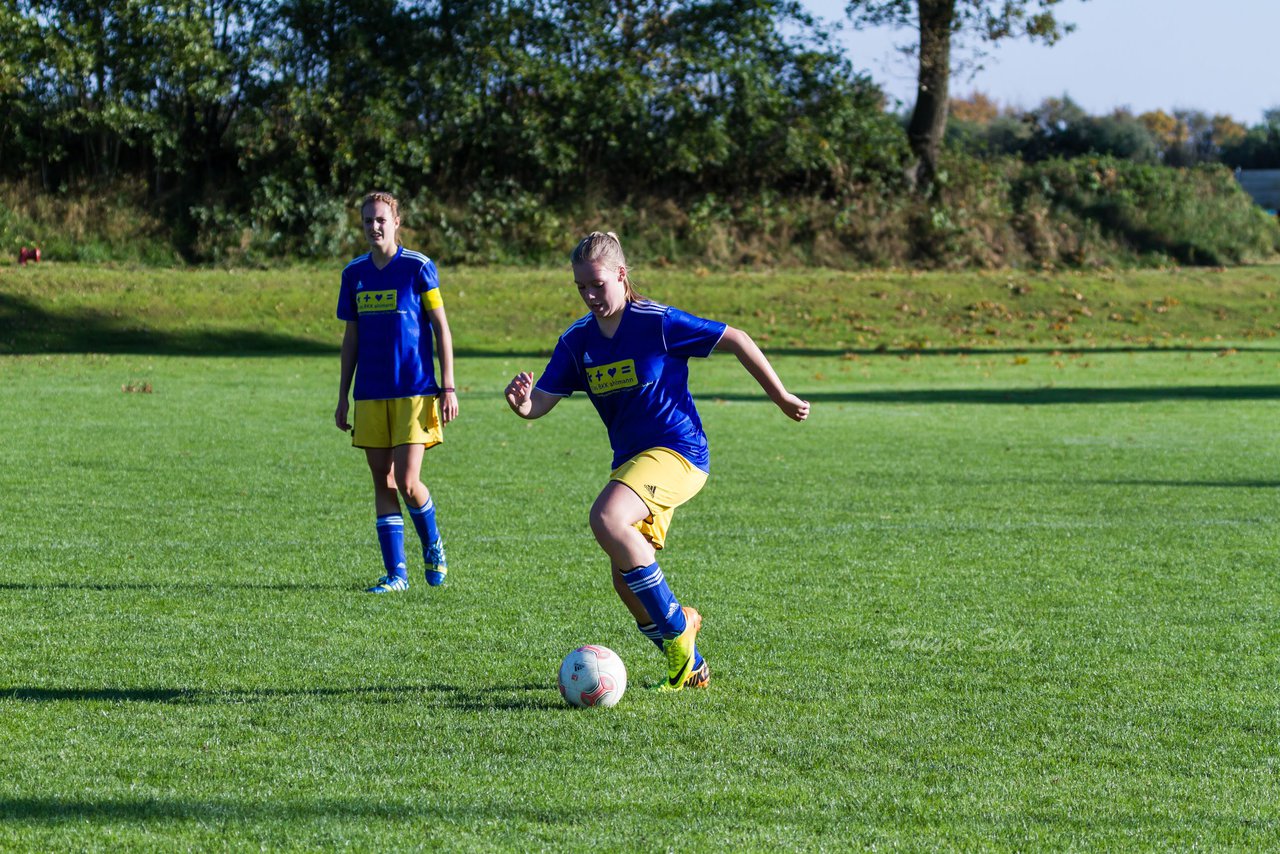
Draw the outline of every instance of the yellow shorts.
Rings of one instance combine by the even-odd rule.
[[[355,400],[353,446],[363,448],[389,448],[406,444],[421,444],[428,448],[443,442],[443,431],[437,397],[419,396],[388,400]]]
[[[708,475],[679,454],[669,449],[658,447],[641,452],[624,463],[611,473],[610,480],[622,483],[630,488],[642,499],[649,509],[650,515],[635,526],[658,550],[663,548],[675,509],[695,496],[705,484]]]

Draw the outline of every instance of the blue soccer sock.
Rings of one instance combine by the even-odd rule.
[[[660,651],[664,650],[662,634],[655,624],[651,622],[643,625],[637,622],[637,627],[641,634],[646,637],[655,644]]]
[[[394,513],[377,517],[376,523],[378,539],[387,576],[407,578],[407,566],[404,547],[404,522],[401,514]]]
[[[636,568],[622,575],[623,580],[643,605],[662,637],[673,638],[684,632],[686,627],[686,621],[680,604],[665,581],[665,577],[657,561],[647,566]]]
[[[432,499],[429,495],[425,504],[416,508],[409,505],[408,510],[425,552],[428,547],[441,538],[436,517],[435,507]]]

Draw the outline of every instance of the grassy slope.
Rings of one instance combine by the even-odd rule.
[[[819,348],[840,350],[1034,347],[1201,346],[1223,340],[1240,343],[1269,341],[1280,331],[1280,267],[1225,268],[1042,275],[1009,272],[953,274],[806,272],[721,274],[708,272],[643,271],[637,276],[641,289],[655,298],[721,318],[751,331],[769,349]],[[335,270],[303,268],[269,271],[119,269],[47,264],[22,268],[0,266],[0,352],[99,351],[198,353],[272,351],[308,352],[333,350],[341,334],[333,317],[337,275]],[[460,352],[544,352],[570,319],[582,315],[566,271],[504,268],[468,268],[442,271],[447,305],[455,319],[455,343]]]
[[[1280,838],[1277,583],[1280,365],[1245,313],[1270,306],[1268,270],[1167,275],[1171,290],[1118,282],[1114,296],[1083,290],[1080,279],[1033,279],[1025,298],[1063,298],[1063,287],[1129,308],[1173,294],[1179,304],[1132,326],[1143,335],[1183,314],[1188,325],[1170,335],[1188,351],[1134,351],[1121,335],[1092,338],[1093,353],[1001,333],[1002,350],[930,356],[873,352],[911,342],[919,315],[871,342],[782,322],[800,309],[780,296],[819,286],[751,276],[752,289],[714,291],[713,278],[651,279],[655,295],[762,329],[751,302],[772,305],[778,370],[818,405],[808,425],[786,423],[732,363],[713,358],[692,371],[716,465],[705,493],[681,513],[665,565],[683,598],[704,609],[716,684],[707,694],[659,699],[638,689],[658,677],[659,661],[614,602],[584,520],[608,454],[590,406],[573,399],[531,426],[507,414],[497,392],[515,369],[541,366],[531,352],[548,346],[525,325],[499,325],[531,300],[550,336],[574,308],[554,274],[460,271],[450,310],[460,338],[463,416],[427,464],[456,568],[451,587],[377,601],[353,592],[378,574],[362,463],[328,422],[336,370],[332,354],[247,357],[229,352],[241,329],[258,330],[276,351],[299,339],[330,349],[334,331],[300,306],[327,313],[329,275],[276,274],[254,288],[204,273],[131,283],[155,295],[132,307],[86,270],[82,287],[27,275],[20,295],[45,294],[49,317],[73,317],[64,344],[89,327],[131,353],[0,357],[0,406],[11,441],[0,446],[0,491],[7,537],[0,558],[0,678],[0,847],[593,847],[663,848],[905,846],[1267,847]],[[620,650],[636,683],[618,708],[604,715],[566,711],[551,688],[559,655],[586,640]],[[858,309],[889,325],[901,289],[963,302],[1005,287],[1003,277],[915,278],[852,280],[893,297],[856,296]],[[210,337],[179,308],[212,292],[232,293],[206,315],[227,337]],[[110,338],[143,314],[160,338]],[[0,294],[12,305],[24,271],[3,271]],[[154,394],[121,394],[129,380],[151,382]],[[658,782],[675,757],[680,785]],[[200,346],[219,358],[171,355]]]

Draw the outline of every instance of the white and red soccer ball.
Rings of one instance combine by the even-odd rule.
[[[610,707],[616,705],[624,694],[627,684],[627,674],[625,666],[618,655],[606,647],[598,645],[585,645],[574,650],[565,657],[560,667],[558,681],[561,694],[568,703],[577,707]]]

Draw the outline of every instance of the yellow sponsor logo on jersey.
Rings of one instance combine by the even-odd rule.
[[[588,366],[586,375],[589,389],[592,394],[600,395],[639,385],[633,360],[629,359],[602,365]]]
[[[395,311],[397,307],[397,292],[393,289],[380,291],[363,291],[357,294],[356,298],[358,313]]]

